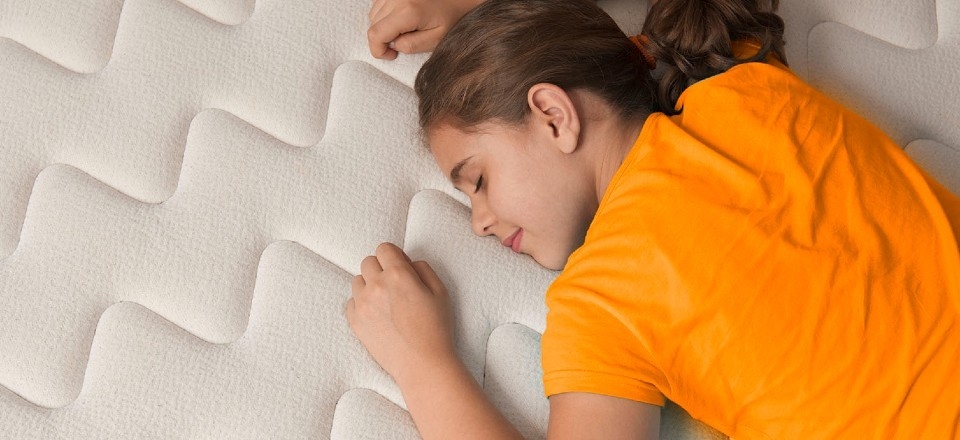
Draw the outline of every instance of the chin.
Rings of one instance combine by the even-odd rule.
[[[528,253],[538,264],[548,269],[556,271],[560,271],[564,269],[570,256],[582,245],[584,237],[580,236],[578,241],[568,241],[566,245],[558,242],[551,247],[539,247]]]
[[[567,257],[560,258],[555,256],[552,257],[540,255],[530,255],[537,263],[546,268],[551,270],[558,271],[563,269],[567,261]]]

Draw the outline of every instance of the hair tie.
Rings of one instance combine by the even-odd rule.
[[[649,70],[653,70],[656,68],[657,60],[649,51],[647,47],[650,45],[650,40],[646,35],[641,34],[629,37],[629,38],[637,47]]]

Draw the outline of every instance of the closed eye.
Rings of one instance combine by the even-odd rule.
[[[478,179],[476,184],[475,193],[478,192],[481,188],[483,181],[483,176],[481,175]]]

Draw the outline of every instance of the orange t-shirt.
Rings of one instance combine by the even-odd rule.
[[[541,345],[546,393],[589,392],[662,405],[665,397],[684,407],[692,416],[736,438],[956,438],[960,433],[960,200],[927,176],[879,129],[812,88],[778,64],[747,63],[693,85],[680,96],[681,115],[652,114],[608,188],[584,242],[547,292],[548,318]]]

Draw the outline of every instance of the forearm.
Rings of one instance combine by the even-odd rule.
[[[423,365],[403,378],[397,379],[409,410],[423,439],[522,439],[521,435],[489,401],[464,365],[456,357],[443,361],[439,361],[433,365]]]

